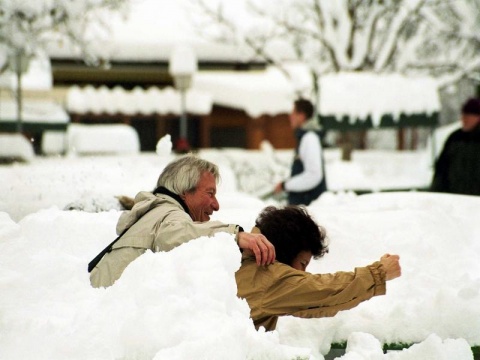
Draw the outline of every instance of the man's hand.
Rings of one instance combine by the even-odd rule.
[[[280,193],[284,191],[283,187],[283,183],[281,182],[277,184],[274,189],[273,192],[276,194]]]
[[[386,273],[386,281],[388,281],[396,278],[400,276],[401,276],[401,267],[399,261],[399,255],[394,255],[386,254],[381,257],[380,261]]]
[[[253,252],[256,258],[257,265],[265,265],[272,264],[275,259],[275,250],[274,246],[270,243],[264,235],[261,234],[242,232],[237,233],[238,239],[238,244],[240,248],[245,250],[249,250]]]

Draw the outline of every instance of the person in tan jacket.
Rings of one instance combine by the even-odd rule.
[[[275,247],[277,261],[267,266],[256,266],[252,253],[247,250],[243,252],[241,268],[235,274],[237,285],[237,295],[241,298],[245,298],[251,310],[250,314],[256,328],[264,327],[268,331],[274,330],[279,316],[290,315],[303,318],[333,317],[338,311],[350,309],[371,297],[386,294],[386,282],[402,275],[398,255],[385,254],[377,261],[365,267],[358,267],[352,272],[338,272],[331,274],[312,274],[305,271],[312,257],[319,258],[329,251],[325,242],[326,234],[324,229],[318,226],[303,207],[291,205],[282,209],[271,206],[264,209],[256,220],[256,226],[252,231],[264,234]]]
[[[234,234],[239,247],[253,253],[259,266],[272,263],[275,258],[275,249],[263,234],[243,232],[240,226],[233,224],[225,224],[218,221],[209,221],[212,213],[219,210],[219,204],[216,198],[216,185],[219,179],[218,167],[212,163],[192,155],[186,155],[169,163],[160,175],[154,192],[140,192],[135,198],[133,208],[122,213],[117,224],[117,234],[121,234],[119,239],[97,256],[96,260],[101,259],[89,265],[91,286],[96,287],[108,287],[118,280],[127,266],[146,251],[168,251],[184,243],[202,236],[211,236],[219,231]]]

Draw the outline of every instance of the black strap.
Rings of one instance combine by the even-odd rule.
[[[162,186],[158,186],[153,192],[153,194],[163,194],[171,197],[177,201],[182,207],[185,212],[191,217],[191,215],[187,206],[183,199],[178,195],[172,192],[166,188]]]
[[[125,234],[128,229],[126,229],[111,243],[103,250],[92,260],[89,262],[88,267],[88,272],[90,273],[100,261],[106,254],[111,252],[114,244]]]

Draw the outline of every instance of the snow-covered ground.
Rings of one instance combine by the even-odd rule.
[[[135,195],[138,191],[152,189],[160,172],[173,155],[143,154],[94,157],[35,157],[23,144],[21,153],[28,163],[0,165],[0,359],[16,360],[111,359],[321,359],[333,342],[348,341],[347,354],[341,359],[472,359],[470,347],[480,345],[480,266],[478,262],[480,226],[475,216],[480,212],[480,198],[406,191],[357,196],[349,190],[409,189],[427,187],[431,176],[428,153],[420,152],[355,152],[353,163],[341,162],[338,149],[326,151],[328,185],[331,190],[310,206],[309,211],[327,229],[330,240],[330,254],[308,266],[310,272],[332,272],[370,263],[387,251],[401,255],[404,276],[388,284],[388,293],[329,319],[280,319],[276,332],[268,333],[254,330],[246,301],[237,298],[234,274],[240,263],[240,255],[233,241],[225,234],[190,242],[168,253],[147,253],[131,264],[117,283],[109,289],[92,289],[89,284],[87,263],[115,237],[115,224],[120,214],[115,195]],[[244,49],[200,43],[184,15],[175,7],[179,1],[147,0],[149,7],[137,7],[127,25],[118,17],[112,17],[112,35],[96,46],[101,54],[118,56],[116,60],[149,59],[168,53],[180,42],[191,43],[200,59],[248,60],[252,55]],[[219,187],[220,210],[213,218],[251,228],[257,214],[265,205],[278,203],[276,198],[261,198],[288,173],[291,151],[276,152],[267,147],[258,152],[205,150],[199,154],[220,164],[223,180]],[[255,105],[251,113],[257,114],[283,110],[290,98],[252,101],[250,87],[245,90],[238,86],[211,100]],[[382,354],[381,343],[419,343],[404,352]],[[11,156],[10,136],[3,136],[0,154]],[[414,102],[394,96],[394,105],[406,105],[408,111]],[[373,101],[375,109],[386,101],[363,91]],[[56,55],[71,57],[67,46],[62,46]],[[42,88],[49,88],[51,78],[44,79]],[[244,17],[235,11],[236,19],[244,24]],[[363,101],[350,101],[355,106],[368,104]],[[339,97],[340,108],[344,109],[345,98]],[[350,115],[363,114],[355,107]],[[437,103],[429,101],[427,112]],[[288,84],[286,95],[294,90]],[[219,88],[218,78],[211,81]],[[152,11],[154,4],[162,11]]]
[[[161,171],[174,154],[150,154],[86,157],[38,157],[29,163],[0,166],[0,182],[3,186],[0,199],[0,358],[5,359],[284,359],[322,359],[332,343],[348,341],[347,353],[341,359],[473,359],[470,347],[480,345],[480,263],[480,224],[474,215],[480,213],[480,198],[409,191],[356,195],[347,189],[418,188],[427,187],[431,174],[424,152],[356,152],[352,163],[341,162],[338,150],[326,150],[329,186],[338,192],[326,193],[309,207],[309,211],[327,230],[330,242],[330,253],[309,265],[309,272],[333,272],[370,264],[386,252],[400,254],[403,276],[387,284],[387,295],[375,298],[333,318],[313,319],[281,318],[275,332],[265,333],[254,329],[246,302],[237,298],[234,274],[240,263],[240,255],[228,235],[223,234],[190,242],[168,253],[145,254],[129,266],[120,280],[109,289],[92,289],[89,284],[87,263],[115,237],[115,224],[120,214],[114,195],[135,195],[139,190],[152,190]],[[213,218],[250,228],[260,210],[266,205],[279,203],[275,198],[260,199],[287,171],[292,152],[274,150],[265,145],[261,151],[247,152],[239,149],[202,151],[198,154],[219,164],[222,177],[218,196],[221,207]],[[382,354],[382,343],[419,343],[407,350]],[[87,210],[64,211],[65,207]]]
[[[174,157],[168,154],[160,156],[155,153],[146,153],[97,156],[65,156],[37,157],[28,163],[17,163],[0,167],[0,181],[5,186],[0,201],[0,211],[8,212],[16,222],[26,215],[51,206],[56,206],[61,209],[72,203],[73,206],[103,209],[110,208],[116,204],[115,196],[122,195],[134,196],[140,189],[152,191],[162,167]],[[341,192],[344,196],[353,190],[372,192],[388,189],[417,189],[427,187],[431,179],[430,157],[427,151],[355,151],[351,162],[341,161],[341,153],[339,149],[325,149],[325,155],[328,186],[332,191]],[[260,151],[247,151],[233,148],[221,150],[210,149],[200,150],[199,155],[219,165],[221,169],[220,195],[234,193],[238,191],[243,192],[242,197],[261,197],[270,192],[275,184],[287,176],[293,155],[293,150],[275,150],[266,142]],[[87,142],[91,137],[82,139]]]

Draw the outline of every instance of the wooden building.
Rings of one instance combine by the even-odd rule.
[[[267,140],[276,148],[293,148],[295,143],[290,127],[288,117],[293,101],[293,90],[290,84],[277,72],[260,63],[244,64],[215,63],[216,70],[202,70],[202,68],[211,69],[215,64],[200,64],[200,70],[196,75],[192,87],[187,93],[186,105],[188,124],[188,139],[193,148],[224,147],[236,147],[250,149],[258,149],[262,140]],[[179,118],[181,114],[180,95],[172,86],[173,81],[167,73],[167,66],[160,63],[156,65],[140,63],[136,67],[131,64],[112,64],[108,69],[98,68],[91,68],[77,62],[52,59],[52,70],[55,87],[64,88],[66,109],[74,123],[96,124],[105,123],[122,123],[131,125],[136,129],[140,137],[142,151],[153,151],[159,139],[168,133],[174,142],[178,138],[179,128]],[[242,81],[248,81],[249,90],[237,85]],[[259,85],[268,83],[269,89]]]

